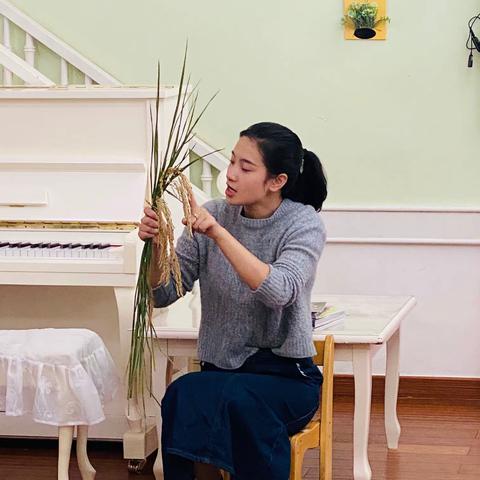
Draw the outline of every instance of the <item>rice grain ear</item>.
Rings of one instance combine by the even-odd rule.
[[[177,197],[181,201],[183,209],[184,217],[186,221],[188,230],[191,236],[193,235],[192,226],[192,212],[191,208],[190,199],[193,194],[192,188],[189,179],[181,171],[177,171],[175,179],[172,185]]]
[[[158,255],[157,254],[158,281],[159,281],[158,285],[168,285],[170,281],[170,257],[172,253],[171,251],[174,239],[174,229],[170,211],[166,202],[162,197],[156,198],[156,208],[159,219],[159,230],[158,234],[155,238]],[[173,252],[175,254],[174,249]]]
[[[180,267],[176,253],[170,256],[170,270],[173,277],[173,281],[175,282],[175,286],[176,292],[179,297],[182,297],[185,293],[183,289],[183,284],[182,280]]]
[[[157,212],[159,219],[159,233],[156,238],[158,253],[157,262],[157,266],[159,274],[159,281],[158,285],[168,285],[173,277],[175,284],[176,292],[179,297],[184,296],[180,267],[175,249],[174,240],[174,226],[170,210],[164,198],[161,197],[156,200]]]

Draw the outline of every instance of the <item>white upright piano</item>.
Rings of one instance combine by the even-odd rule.
[[[142,216],[150,151],[150,108],[154,109],[156,89],[127,87],[118,88],[90,87],[0,88],[0,329],[55,327],[83,327],[92,329],[101,335],[118,366],[120,373],[124,374],[130,346],[130,334],[137,270],[142,245],[137,236],[136,224]],[[91,429],[91,438],[121,439],[128,429],[125,413],[126,393],[124,389],[106,409],[107,420]],[[55,436],[54,426],[33,424],[29,418],[11,418],[0,414],[0,436]],[[177,89],[165,87],[161,91],[159,123],[160,145],[164,144],[178,93]],[[179,222],[181,215],[180,206],[172,202],[174,217]]]

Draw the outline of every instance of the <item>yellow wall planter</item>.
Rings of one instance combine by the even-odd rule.
[[[356,33],[353,23],[349,21],[344,26],[344,38],[347,40],[358,40],[362,39],[379,40],[385,40],[387,35],[387,21],[382,21],[374,27],[374,32],[360,31],[364,29],[359,29]],[[386,14],[386,4],[387,0],[344,0],[344,10],[343,8],[344,15],[347,15],[348,9],[352,3],[367,3],[375,5],[378,7],[377,19],[388,16]],[[368,35],[375,35],[371,37]]]

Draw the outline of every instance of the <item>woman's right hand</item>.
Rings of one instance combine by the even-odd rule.
[[[141,220],[139,227],[138,235],[141,240],[145,241],[146,239],[153,238],[157,235],[159,230],[158,216],[151,207],[146,206],[144,210],[144,216]]]

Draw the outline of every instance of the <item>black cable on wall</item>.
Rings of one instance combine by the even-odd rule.
[[[474,32],[473,27],[476,21],[480,19],[480,13],[470,19],[468,23],[468,27],[469,31],[468,38],[466,43],[466,47],[470,52],[468,58],[468,66],[470,69],[473,65],[473,50],[480,52],[480,41]]]

